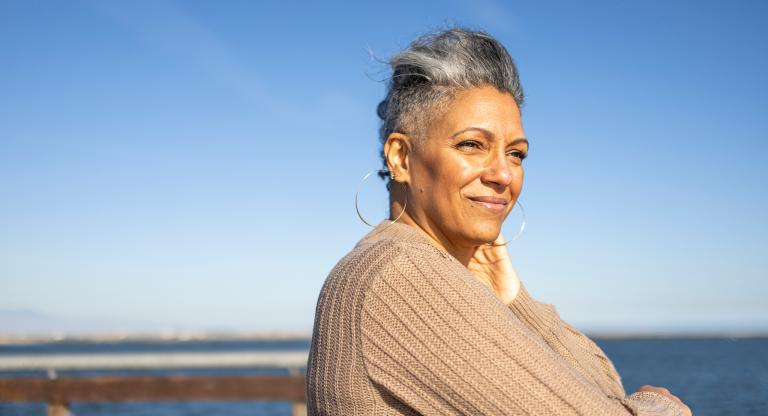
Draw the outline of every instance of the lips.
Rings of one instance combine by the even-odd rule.
[[[503,211],[509,202],[509,201],[503,198],[490,196],[473,196],[467,198],[473,201],[484,207],[497,211]]]
[[[468,198],[470,199],[478,202],[482,202],[494,204],[506,205],[508,202],[506,199],[497,197],[489,196],[474,196]]]

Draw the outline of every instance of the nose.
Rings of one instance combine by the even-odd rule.
[[[513,168],[504,151],[499,152],[495,152],[486,159],[486,165],[482,177],[483,182],[495,185],[498,188],[506,188],[512,183],[514,175]]]

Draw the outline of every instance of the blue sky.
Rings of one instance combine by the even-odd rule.
[[[562,317],[586,331],[635,331],[768,330],[768,112],[768,6],[763,2],[506,2],[482,1],[347,3],[169,1],[75,2],[4,1],[0,6],[0,308],[8,320],[22,311],[81,322],[100,322],[105,329],[311,330],[317,295],[329,270],[367,230],[354,213],[354,191],[365,173],[379,167],[376,107],[384,92],[386,67],[379,63],[424,31],[454,23],[487,31],[505,44],[517,63],[527,98],[522,117],[530,144],[522,201],[527,215],[526,231],[509,249],[524,284],[537,299],[555,304]],[[364,188],[365,212],[372,222],[384,217],[384,185],[372,179]],[[512,215],[504,232],[513,236],[520,218]]]

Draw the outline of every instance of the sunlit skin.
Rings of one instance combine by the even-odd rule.
[[[409,136],[407,132],[394,132],[388,136],[384,149],[389,170],[395,175],[390,193],[390,219],[409,224],[427,236],[435,245],[451,254],[463,264],[483,283],[490,287],[501,301],[508,304],[514,300],[521,286],[506,246],[488,245],[504,243],[500,228],[522,192],[524,172],[522,161],[528,153],[529,144],[525,136],[518,106],[511,95],[489,86],[463,90],[456,94],[445,112],[431,121],[422,140]],[[691,416],[691,410],[666,388],[644,385],[637,391],[652,391],[666,396],[682,404],[686,416]],[[407,195],[407,205],[404,213],[403,206]]]
[[[427,126],[423,141],[398,131],[389,135],[384,147],[390,171],[397,176],[392,186],[391,220],[400,215],[405,197],[402,192],[407,192],[407,208],[398,221],[412,225],[470,269],[482,282],[490,286],[501,300],[507,303],[513,300],[519,288],[519,281],[505,247],[492,247],[487,243],[502,242],[501,227],[521,193],[523,182],[523,161],[528,151],[528,144],[522,125],[520,112],[512,95],[489,86],[463,90],[457,93],[444,113],[437,117]]]

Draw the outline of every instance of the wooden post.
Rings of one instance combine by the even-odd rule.
[[[307,416],[307,405],[306,401],[293,401],[292,408],[292,416]],[[288,370],[290,376],[296,376],[305,377],[301,373],[298,368],[294,367],[290,367]]]
[[[69,407],[66,403],[49,403],[47,407],[47,416],[71,416],[70,412]]]
[[[307,416],[307,406],[306,402],[293,402],[292,412],[292,416]]]

